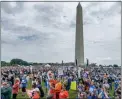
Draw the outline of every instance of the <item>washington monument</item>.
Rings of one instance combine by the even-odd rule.
[[[84,45],[83,32],[83,19],[82,8],[80,4],[80,2],[77,7],[77,11],[76,14],[77,12],[76,17],[76,32],[75,45],[75,61],[77,58],[77,65],[84,65]]]

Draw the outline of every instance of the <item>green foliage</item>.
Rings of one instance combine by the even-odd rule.
[[[5,66],[10,66],[10,63],[3,61],[1,61],[1,65],[2,67]]]
[[[1,66],[6,66],[6,62],[5,61],[1,61]]]
[[[74,62],[70,62],[64,63],[62,60],[62,63],[42,63],[32,62],[28,62],[21,59],[15,58],[17,59],[13,59],[9,62],[1,61],[1,66],[15,66],[19,65],[23,66],[21,65],[27,66],[34,65],[32,66],[42,65],[46,64],[44,65],[48,64],[54,66],[54,65],[59,66],[75,66],[75,63]],[[88,65],[92,66],[96,66],[98,64],[94,63],[92,63]],[[113,67],[120,67],[116,64],[114,64]],[[101,67],[102,67],[102,65],[98,65]]]
[[[113,67],[118,67],[118,65],[116,64],[114,64]]]
[[[21,65],[28,66],[29,65],[28,62],[24,61],[21,59],[12,59],[10,62],[11,65]]]

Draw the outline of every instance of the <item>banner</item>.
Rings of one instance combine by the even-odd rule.
[[[71,84],[70,89],[72,90],[76,90],[76,81],[72,81]]]

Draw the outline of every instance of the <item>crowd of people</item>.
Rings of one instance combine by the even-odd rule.
[[[63,75],[60,75],[58,72],[58,68],[60,68],[56,66],[46,67],[33,67],[33,69],[29,67],[23,67],[25,66],[22,67],[2,67],[1,70],[1,99],[17,99],[18,94],[20,94],[20,91],[23,97],[26,97],[26,94],[28,94],[28,86],[32,87],[31,88],[31,93],[27,96],[31,99],[40,99],[44,98],[51,99],[67,99],[72,97],[70,93],[72,82],[75,81],[76,83],[76,88],[75,93],[76,99],[111,99],[114,97],[118,99],[121,99],[121,74],[119,71],[114,74],[112,70],[111,72],[108,68],[105,72],[105,70],[101,68],[94,69],[96,68],[90,69],[83,68],[80,70],[80,74],[79,74],[75,67],[68,68],[70,67],[61,68],[63,69]]]

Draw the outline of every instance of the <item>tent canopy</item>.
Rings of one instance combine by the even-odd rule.
[[[52,67],[48,64],[46,64],[45,67]]]

